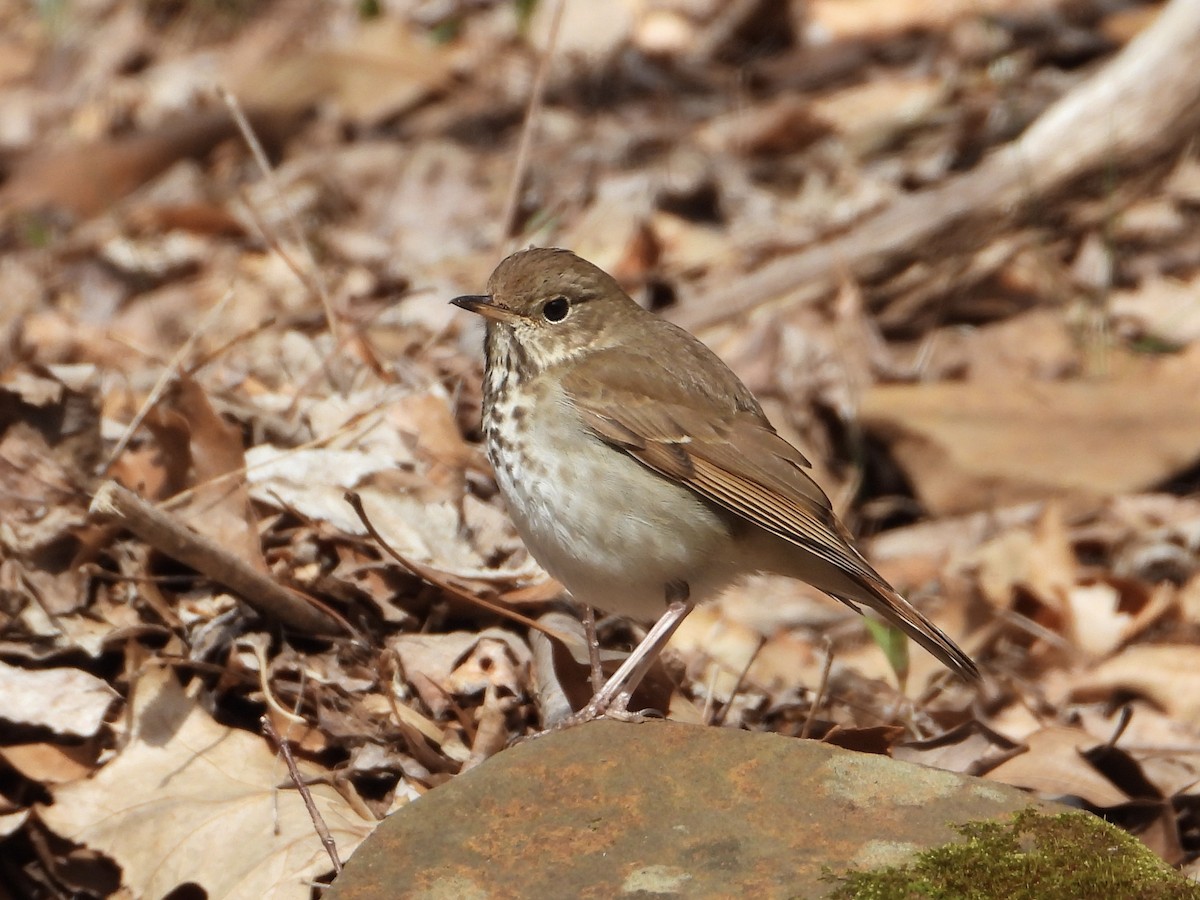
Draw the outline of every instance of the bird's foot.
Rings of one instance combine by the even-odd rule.
[[[628,694],[619,694],[614,698],[610,699],[601,693],[594,696],[588,704],[578,711],[556,722],[544,729],[520,740],[530,740],[593,721],[605,719],[629,723],[640,723],[652,718],[664,718],[663,714],[656,710],[649,709],[638,712],[631,711],[627,708],[630,698]]]
[[[583,708],[568,718],[567,722],[573,725],[605,718],[625,722],[643,722],[647,717],[641,713],[629,711],[628,706],[630,699],[630,693],[623,691],[610,699],[601,691]]]

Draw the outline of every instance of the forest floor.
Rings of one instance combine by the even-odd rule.
[[[586,671],[562,647],[579,643],[577,622],[514,534],[480,445],[481,326],[447,300],[478,291],[505,253],[530,245],[567,247],[613,273],[634,298],[693,331],[750,385],[779,431],[800,448],[875,566],[978,660],[984,681],[964,685],[920,650],[884,652],[852,612],[799,583],[755,577],[690,615],[637,702],[683,721],[802,735],[1016,785],[1102,814],[1190,873],[1200,852],[1200,324],[1200,16],[1197,4],[1077,0],[567,1],[557,24],[558,3],[80,0],[0,9],[0,897],[308,897],[333,869],[277,749],[286,741],[344,860],[381,817],[542,727],[550,709],[587,698]],[[628,648],[641,625],[602,619],[605,650]],[[395,557],[370,536],[345,493],[352,490]]]

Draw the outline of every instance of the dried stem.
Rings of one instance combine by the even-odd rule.
[[[818,710],[824,699],[828,686],[833,658],[833,651],[832,642],[826,637],[824,643],[825,658],[819,683],[800,734],[801,739],[806,739],[810,734]]]
[[[408,559],[391,546],[375,528],[366,513],[359,495],[353,491],[347,491],[343,496],[356,512],[371,537],[397,562],[407,570],[423,580],[458,598],[486,609],[503,617],[537,631],[568,645],[572,643],[570,638],[506,607],[491,602],[459,588],[434,569]]]
[[[502,246],[514,233],[521,192],[529,163],[529,158],[538,118],[543,102],[550,64],[556,45],[566,0],[557,0],[552,15],[546,48],[539,62],[535,75],[519,141],[513,172],[501,219],[501,229],[499,242]]]
[[[293,783],[300,794],[312,821],[316,832],[331,860],[336,875],[340,875],[342,868],[335,841],[313,799],[311,792],[299,773],[294,757],[287,742],[282,739],[271,722],[269,715],[263,715],[260,720],[265,734],[278,748],[283,757]]]
[[[255,217],[267,240],[272,242],[276,251],[302,282],[317,294],[321,301],[335,346],[341,346],[341,332],[340,323],[310,243],[306,240],[293,211],[286,201],[263,147],[243,111],[236,97],[226,88],[218,88],[219,94],[229,110],[241,134],[280,207],[286,214],[286,219],[293,232],[293,238],[306,252],[310,272],[304,273],[280,249],[278,241],[272,241],[270,233],[261,217]]]
[[[759,634],[756,645],[739,674],[731,692],[729,701],[723,704],[711,723],[717,727],[723,725],[734,700],[741,689],[748,675],[750,669],[766,643],[766,638]]]

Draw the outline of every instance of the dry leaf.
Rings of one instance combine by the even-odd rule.
[[[1165,359],[1129,360],[1109,377],[1048,383],[1023,380],[876,386],[864,395],[859,413],[864,428],[886,439],[925,507],[935,514],[963,512],[1053,496],[1076,494],[1113,494],[1145,490],[1194,465],[1200,454],[1200,355],[1199,351]],[[1130,440],[1130,435],[1154,435],[1154,440]]]
[[[897,132],[919,125],[945,97],[948,86],[944,80],[936,78],[918,79],[891,79],[870,81],[843,89],[813,102],[812,113],[833,128],[858,155],[866,155],[895,139]]]
[[[186,454],[191,463],[196,485],[185,504],[173,507],[174,511],[195,530],[211,538],[223,547],[264,573],[268,571],[249,498],[241,473],[246,464],[240,429],[222,418],[214,409],[202,387],[193,378],[181,377],[171,395],[169,409],[183,423],[187,441]],[[232,473],[233,477],[221,478]]]
[[[165,897],[184,883],[195,883],[211,898],[259,898],[308,900],[310,879],[332,868],[298,793],[287,782],[287,771],[261,737],[217,724],[194,698],[188,696],[167,669],[148,672],[137,684],[133,702],[133,734],[123,750],[91,779],[66,785],[54,791],[54,805],[38,807],[38,816],[56,833],[112,857],[122,868],[124,883],[139,897]],[[346,859],[375,823],[360,819],[332,787],[312,785],[314,800],[337,843],[341,857]]]
[[[478,632],[456,632],[445,634],[397,635],[388,642],[388,647],[396,651],[406,677],[421,675],[451,693],[470,694],[484,689],[490,684],[520,692],[524,691],[518,671],[526,671],[531,661],[531,649],[514,634],[504,629],[492,627]]]
[[[110,707],[118,695],[106,682],[79,669],[61,668],[34,670],[19,668],[0,661],[0,719],[29,726],[44,727],[57,733],[85,737],[93,735],[99,730]]]
[[[977,721],[972,720],[958,727],[930,739],[903,743],[893,749],[891,755],[896,759],[966,774],[976,774],[994,767],[998,760],[1011,756],[1021,746]]]
[[[1149,278],[1133,289],[1113,292],[1108,302],[1109,313],[1117,330],[1130,338],[1151,338],[1171,346],[1185,346],[1200,337],[1200,276],[1184,281],[1162,277]]]
[[[1068,796],[1080,797],[1095,807],[1111,807],[1128,801],[1129,797],[1094,769],[1080,753],[1100,743],[1094,737],[1080,730],[1062,727],[1049,727],[1029,735],[1025,740],[1029,751],[1007,760],[986,773],[987,778],[1035,791],[1047,797]]]
[[[928,31],[939,32],[964,17],[979,18],[993,14],[1019,18],[1047,13],[1048,0],[943,0],[934,4],[923,0],[811,0],[807,7],[810,26],[828,39],[846,39],[860,37],[879,39],[911,32]]]
[[[423,36],[417,35],[399,18],[381,17],[377,21],[361,23],[349,42],[292,53],[272,53],[239,80],[238,93],[248,107],[285,111],[302,108],[320,100],[335,100],[347,118],[365,127],[374,126],[407,110],[443,86],[451,74],[452,57],[446,48],[439,48]]]
[[[1090,656],[1099,657],[1111,652],[1120,644],[1129,625],[1130,616],[1119,611],[1120,593],[1113,585],[1099,580],[1086,584],[1076,585],[1066,592],[1066,605],[1073,623],[1072,636],[1074,645]]]
[[[94,753],[90,747],[71,747],[45,743],[31,743],[0,748],[0,757],[27,778],[47,784],[62,784],[83,778],[91,774],[95,768]]]
[[[1200,647],[1175,645],[1136,645],[1129,647],[1078,679],[1071,692],[1071,699],[1085,702],[1115,699],[1132,694],[1146,698],[1177,720],[1193,727],[1200,726]]]

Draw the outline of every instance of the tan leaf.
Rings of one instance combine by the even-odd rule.
[[[985,599],[1000,610],[1011,606],[1014,587],[1023,583],[1027,575],[1034,542],[1033,533],[1024,529],[1013,529],[1004,532],[981,546],[978,550],[968,556],[969,563],[976,568],[979,587]]]
[[[515,693],[523,692],[522,678],[517,674],[528,667],[532,654],[528,646],[507,630],[493,627],[477,632],[462,631],[445,634],[424,634],[398,635],[387,643],[398,654],[405,674],[409,677],[419,674],[433,681],[452,694],[468,694],[483,690],[489,685],[511,689]]]
[[[118,696],[107,683],[79,669],[61,668],[30,670],[0,662],[0,719],[25,725],[44,727],[57,733],[79,736],[92,736],[98,731],[110,706]]]
[[[180,378],[169,407],[187,422],[188,450],[197,484],[187,503],[174,508],[195,530],[214,539],[225,548],[264,573],[267,569],[247,489],[242,477],[228,478],[221,477],[243,470],[246,465],[240,430],[222,418],[213,407],[203,388],[192,378]]]
[[[54,805],[38,807],[38,815],[56,833],[111,856],[122,868],[124,883],[139,897],[164,897],[183,883],[193,882],[211,898],[261,898],[306,900],[310,895],[309,879],[332,868],[298,793],[287,783],[287,773],[265,741],[253,734],[217,724],[193,697],[188,696],[168,670],[154,670],[137,683],[133,705],[134,730],[127,746],[92,779],[63,786],[54,792]],[[312,785],[313,798],[335,840],[343,860],[374,826],[353,813],[344,800],[328,785]]]
[[[814,101],[812,111],[817,119],[828,123],[858,154],[865,155],[893,140],[897,133],[919,124],[928,117],[945,96],[947,85],[942,78],[902,79],[894,78],[869,81],[836,91],[831,96]]]
[[[444,48],[436,46],[395,19],[384,17],[351,30],[350,39],[336,44],[283,53],[278,51],[262,54],[246,71],[234,73],[235,91],[249,109],[259,108],[282,113],[320,101],[335,101],[346,118],[367,127],[410,109],[442,86],[451,73],[451,54]]]
[[[1067,531],[1061,504],[1051,502],[1038,520],[1035,531],[1035,542],[1031,550],[1027,579],[1029,588],[1045,603],[1062,613],[1068,593],[1075,585],[1077,564]]]
[[[832,40],[869,37],[882,39],[889,35],[920,31],[938,32],[946,29],[956,21],[965,17],[980,18],[993,14],[1017,17],[1044,13],[1049,5],[1046,0],[943,0],[933,3],[922,0],[812,0],[806,7],[810,27]]]
[[[1081,678],[1071,692],[1071,699],[1085,702],[1103,700],[1132,693],[1144,697],[1179,721],[1195,725],[1200,724],[1200,647],[1179,645],[1142,645],[1128,647]]]
[[[95,768],[94,754],[86,745],[82,747],[68,747],[47,743],[31,743],[0,748],[0,756],[12,767],[31,780],[52,784],[59,784],[77,780],[90,775]]]
[[[1129,625],[1130,616],[1119,610],[1120,593],[1112,584],[1102,581],[1095,581],[1088,584],[1076,586],[1067,591],[1065,599],[1073,625],[1073,643],[1091,657],[1099,657],[1111,652],[1120,644]]]
[[[1094,658],[1105,657],[1131,641],[1176,609],[1175,588],[1169,581],[1152,586],[1141,582],[1102,577],[1087,580],[1068,589],[1066,600],[1072,622],[1072,634],[1075,645]]]
[[[1054,382],[1025,380],[877,386],[866,393],[859,414],[865,429],[885,438],[925,506],[936,515],[974,510],[1052,496],[1114,494],[1143,490],[1189,468],[1200,456],[1200,350],[1169,358],[1114,360],[1111,376]],[[1130,435],[1154,435],[1154,440],[1130,440]]]
[[[1113,806],[1126,802],[1129,798],[1100,773],[1081,755],[1081,751],[1096,746],[1100,741],[1080,729],[1060,727],[1047,727],[1026,737],[1029,750],[1002,763],[987,773],[986,777],[1012,785],[1036,791],[1049,796],[1064,795],[1077,796],[1096,806],[1103,807]]]
[[[1059,310],[1036,308],[971,330],[942,330],[930,342],[926,370],[936,373],[961,373],[964,381],[1007,381],[1017,377],[1041,379],[1060,378],[1079,370],[1081,353],[1077,336]],[[1031,253],[1018,251],[1013,259],[996,277],[1001,280],[1005,293],[1016,295],[1031,294],[1047,276],[1028,259]]]
[[[1110,300],[1109,311],[1115,326],[1122,332],[1134,337],[1151,338],[1175,346],[1185,345],[1200,337],[1200,277],[1182,281],[1160,277],[1146,279],[1134,289],[1114,292]]]
[[[16,832],[24,826],[29,816],[29,809],[22,809],[14,812],[0,812],[0,838],[6,838]]]

